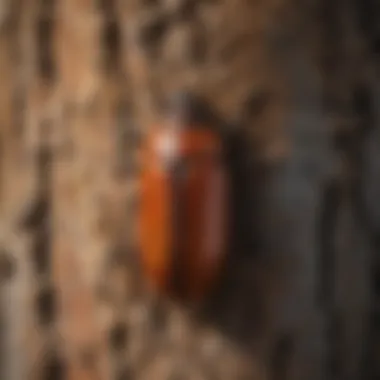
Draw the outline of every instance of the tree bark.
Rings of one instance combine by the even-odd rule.
[[[321,1],[209,1],[173,0],[158,1],[12,0],[0,4],[0,276],[0,378],[12,380],[37,379],[275,379],[309,380],[372,379],[379,377],[379,275],[380,197],[379,83],[378,62],[380,9],[373,0]],[[148,289],[140,273],[135,228],[139,194],[138,179],[140,141],[162,117],[162,105],[175,91],[190,90],[212,105],[222,122],[221,130],[233,136],[227,143],[236,145],[233,159],[237,228],[228,266],[216,295],[199,311],[158,296]]]

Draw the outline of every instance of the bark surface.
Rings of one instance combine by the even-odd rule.
[[[275,0],[257,1],[235,0],[1,0],[0,11],[0,378],[7,380],[51,379],[222,380],[326,380],[376,379],[380,377],[380,76],[379,67],[380,7],[375,0]],[[215,109],[230,136],[237,216],[234,245],[224,280],[213,298],[199,313],[155,296],[144,284],[136,258],[135,221],[138,210],[139,141],[160,118],[162,104],[174,91],[187,89],[207,100]]]

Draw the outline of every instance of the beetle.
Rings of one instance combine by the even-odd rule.
[[[221,273],[228,249],[230,204],[229,199],[229,179],[223,138],[217,131],[213,120],[200,100],[188,93],[180,93],[175,96],[160,126],[148,133],[142,149],[141,193],[139,219],[139,242],[142,268],[150,284],[161,293],[186,300],[201,301],[213,290]]]

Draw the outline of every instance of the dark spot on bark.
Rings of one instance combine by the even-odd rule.
[[[45,198],[40,198],[31,205],[26,211],[21,220],[20,224],[22,229],[31,230],[37,228],[41,225],[47,216],[48,212],[48,200]]]
[[[42,230],[38,231],[32,243],[31,252],[33,265],[35,270],[38,275],[43,275],[49,273],[51,261],[50,242],[50,235],[46,233],[46,231]]]
[[[49,15],[43,15],[39,20],[37,24],[37,28],[36,33],[37,34],[38,56],[39,60],[38,65],[39,73],[42,78],[50,82],[54,80],[56,76],[56,69],[55,64],[53,58],[52,43],[53,29],[53,24],[52,15],[48,14]]]
[[[47,354],[47,357],[42,369],[42,373],[41,380],[65,380],[66,376],[66,367],[64,361],[58,354],[53,351]]]
[[[49,325],[53,322],[56,314],[56,297],[54,289],[50,287],[46,287],[41,290],[36,299],[36,313],[39,319],[39,323],[44,326]]]
[[[110,333],[109,334],[109,340],[111,348],[117,351],[119,351],[125,348],[127,342],[128,336],[127,328],[124,323],[120,322],[117,322],[111,329]]]
[[[104,27],[103,34],[103,44],[105,51],[105,69],[109,71],[115,71],[118,69],[118,65],[120,61],[120,53],[121,41],[120,30],[116,19],[112,18],[113,19],[107,21]]]
[[[14,259],[8,252],[4,251],[0,251],[0,283],[3,281],[7,281],[11,279],[15,274],[17,270],[15,261]]]
[[[164,36],[168,28],[168,21],[166,17],[162,16],[157,16],[147,22],[141,26],[140,30],[139,39],[140,44],[146,49],[150,50],[158,48],[161,43]]]

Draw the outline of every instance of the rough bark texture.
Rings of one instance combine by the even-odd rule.
[[[380,145],[380,74],[379,70],[380,8],[375,0],[274,0],[258,1],[236,0],[1,0],[0,11],[0,378],[9,380],[88,379],[178,379],[337,380],[376,379],[380,377]],[[212,300],[201,310],[193,310],[154,295],[139,274],[134,226],[138,203],[138,142],[160,117],[162,102],[174,91],[188,88],[210,102],[236,138],[235,152],[238,217],[235,244],[223,282]]]

